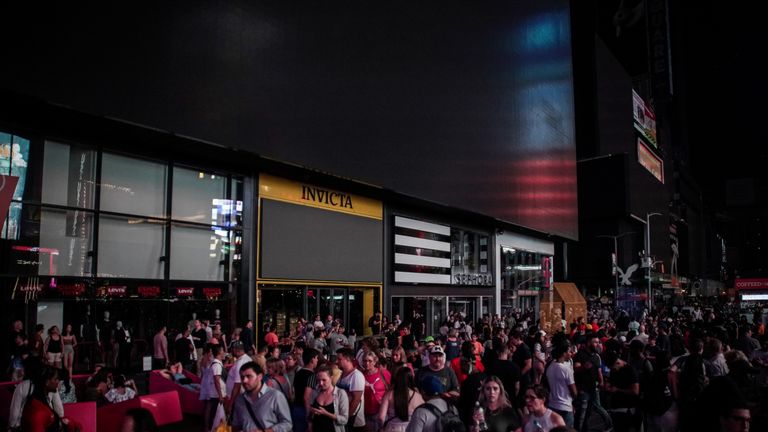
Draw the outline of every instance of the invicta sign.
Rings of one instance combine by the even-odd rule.
[[[352,196],[342,193],[323,189],[311,186],[302,185],[302,200],[308,201],[319,204],[328,205],[335,207],[353,210]]]

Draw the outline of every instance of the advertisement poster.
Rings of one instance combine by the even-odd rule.
[[[638,130],[645,140],[658,149],[655,115],[653,111],[637,93],[633,89],[633,107],[634,127]]]

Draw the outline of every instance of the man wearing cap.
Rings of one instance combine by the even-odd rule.
[[[446,359],[445,354],[440,346],[436,345],[430,349],[429,361],[428,365],[419,369],[416,376],[417,382],[423,392],[425,383],[433,377],[437,377],[440,381],[444,389],[441,395],[444,399],[451,400],[456,400],[459,396],[459,386],[457,377],[451,368],[445,367]]]
[[[458,415],[457,409],[441,397],[446,390],[441,381],[437,376],[431,375],[425,378],[421,383],[421,392],[426,402],[414,410],[407,428],[405,432],[429,432],[438,431],[440,426],[437,415],[434,411],[444,413],[451,410]],[[431,404],[432,408],[426,406]]]
[[[227,400],[228,404],[226,408],[228,412],[231,411],[232,405],[234,401],[241,392],[241,383],[240,370],[242,365],[252,361],[251,357],[245,353],[245,346],[243,342],[239,340],[236,340],[232,342],[230,349],[236,360],[229,370],[226,382],[226,394],[230,396]]]

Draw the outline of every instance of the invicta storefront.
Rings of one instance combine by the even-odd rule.
[[[347,336],[353,332],[359,336],[369,333],[368,320],[381,303],[383,236],[381,202],[341,191],[262,174],[259,180],[259,210],[256,307],[258,320],[262,335],[267,325],[272,325],[280,336],[287,332],[294,332],[299,318],[305,318],[312,323],[318,315],[324,323],[329,315],[345,324]]]

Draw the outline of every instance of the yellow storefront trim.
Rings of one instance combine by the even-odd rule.
[[[381,202],[373,199],[335,190],[265,174],[261,174],[259,180],[259,198],[265,198],[328,210],[381,220],[383,216],[383,206]]]

